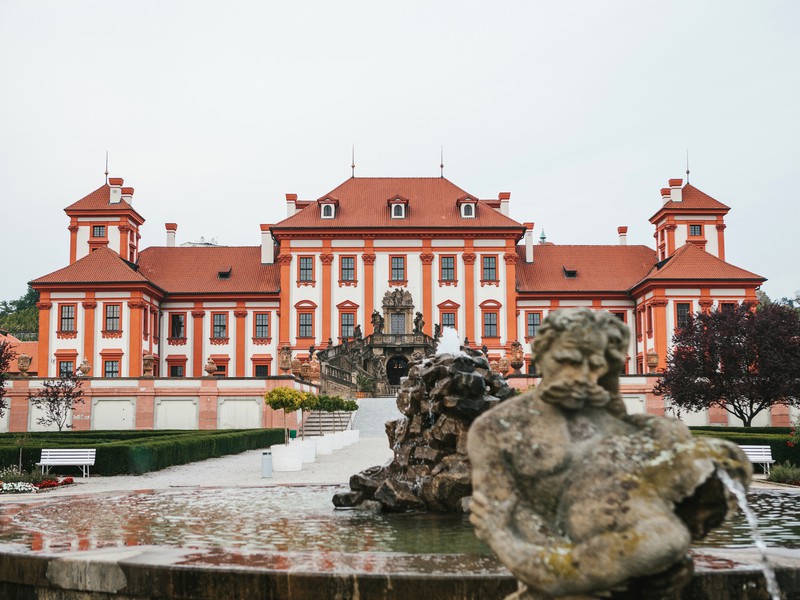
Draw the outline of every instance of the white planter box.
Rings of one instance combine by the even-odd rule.
[[[344,433],[349,444],[353,444],[357,443],[360,439],[360,435],[359,430],[354,430],[350,429],[345,431]]]
[[[302,448],[300,444],[291,444],[289,445],[282,444],[271,446],[273,462],[273,471],[277,472],[300,471],[302,468]]]
[[[294,441],[301,446],[302,463],[314,463],[316,459],[316,441],[312,438],[307,439],[299,439]]]
[[[324,435],[316,438],[316,455],[328,455],[332,454],[333,450],[332,441],[328,435]]]
[[[328,437],[331,441],[331,443],[333,450],[341,450],[344,446],[344,440],[341,435],[341,431],[333,434],[326,434],[322,437]]]

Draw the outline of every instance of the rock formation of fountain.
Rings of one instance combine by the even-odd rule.
[[[480,538],[487,542],[519,581],[519,591],[508,598],[523,600],[563,598],[674,598],[691,578],[693,560],[688,556],[689,543],[719,525],[735,503],[718,476],[719,469],[746,485],[752,476],[750,462],[736,445],[716,438],[694,438],[688,428],[676,419],[645,415],[627,415],[619,389],[619,375],[628,351],[628,327],[608,313],[586,309],[569,309],[552,312],[539,330],[533,349],[542,380],[535,390],[511,399],[476,420],[469,433],[468,450],[473,469],[472,521]]]
[[[370,501],[379,503],[384,510],[393,511],[428,510],[455,512],[464,511],[472,491],[470,463],[466,453],[467,430],[475,418],[515,393],[500,375],[492,372],[486,359],[482,355],[472,356],[460,351],[456,341],[454,354],[446,353],[412,364],[397,396],[397,406],[406,417],[385,424],[390,445],[394,451],[394,458],[389,464],[370,468],[352,476],[350,480],[351,491],[337,493],[333,499],[334,506],[342,507],[370,506]],[[450,349],[446,338],[444,347]]]

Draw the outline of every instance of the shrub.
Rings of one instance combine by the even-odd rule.
[[[782,463],[777,463],[772,466],[768,480],[772,482],[782,483],[800,486],[800,467],[793,465],[787,461]]]
[[[285,387],[278,387],[272,389],[265,394],[264,399],[266,404],[274,410],[283,410],[284,416],[285,444],[289,443],[289,430],[286,421],[286,414],[297,411],[303,407],[304,402],[310,402],[307,398],[310,394],[293,388]]]

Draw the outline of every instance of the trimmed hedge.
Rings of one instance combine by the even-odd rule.
[[[90,447],[97,449],[96,463],[90,472],[100,475],[139,474],[169,467],[264,447],[283,442],[283,429],[253,429],[249,430],[161,431],[111,432],[106,431],[72,432],[43,432],[31,433],[23,448],[23,469],[33,469],[40,458],[42,448]],[[19,434],[0,434],[0,465],[15,465],[19,463],[19,449],[14,440]]]
[[[787,445],[789,437],[789,428],[749,428],[691,427],[692,435],[718,437],[740,445],[768,445],[771,449],[773,458],[778,464],[787,461],[794,465],[800,466],[800,447],[791,447]]]

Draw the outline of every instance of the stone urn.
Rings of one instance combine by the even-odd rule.
[[[311,367],[311,371],[310,380],[315,382],[320,380],[321,372],[321,366],[318,360],[315,359],[310,362]]]
[[[85,358],[84,358],[80,365],[78,369],[82,376],[88,376],[88,375],[91,371],[91,366],[87,359]]]
[[[498,373],[499,375],[499,364],[497,360],[493,360],[489,361],[490,369],[493,373]]]
[[[287,344],[282,347],[279,352],[279,358],[278,365],[280,370],[287,372],[291,370],[292,366],[292,352],[291,347]]]
[[[291,362],[291,372],[293,376],[297,377],[301,377],[302,367],[302,363],[298,358],[294,358]]]
[[[522,345],[517,339],[511,343],[511,352],[510,365],[513,370],[514,368],[514,374],[520,375],[521,373],[520,369],[524,366],[524,353]]]
[[[21,377],[29,377],[28,371],[30,367],[32,358],[28,355],[23,353],[18,356],[17,362],[19,373]]]
[[[646,362],[649,373],[655,373],[659,361],[659,357],[657,353],[653,352],[649,352],[646,356]]]
[[[143,356],[143,377],[153,377],[154,371],[154,356],[150,354]]]
[[[216,371],[217,371],[217,367],[213,359],[209,358],[206,363],[204,367],[205,372],[207,377],[213,377]]]
[[[306,381],[311,381],[311,377],[312,367],[309,362],[301,363],[301,378]]]
[[[508,373],[511,367],[511,362],[509,358],[504,356],[499,359],[498,364],[498,369],[501,375],[505,377]]]

